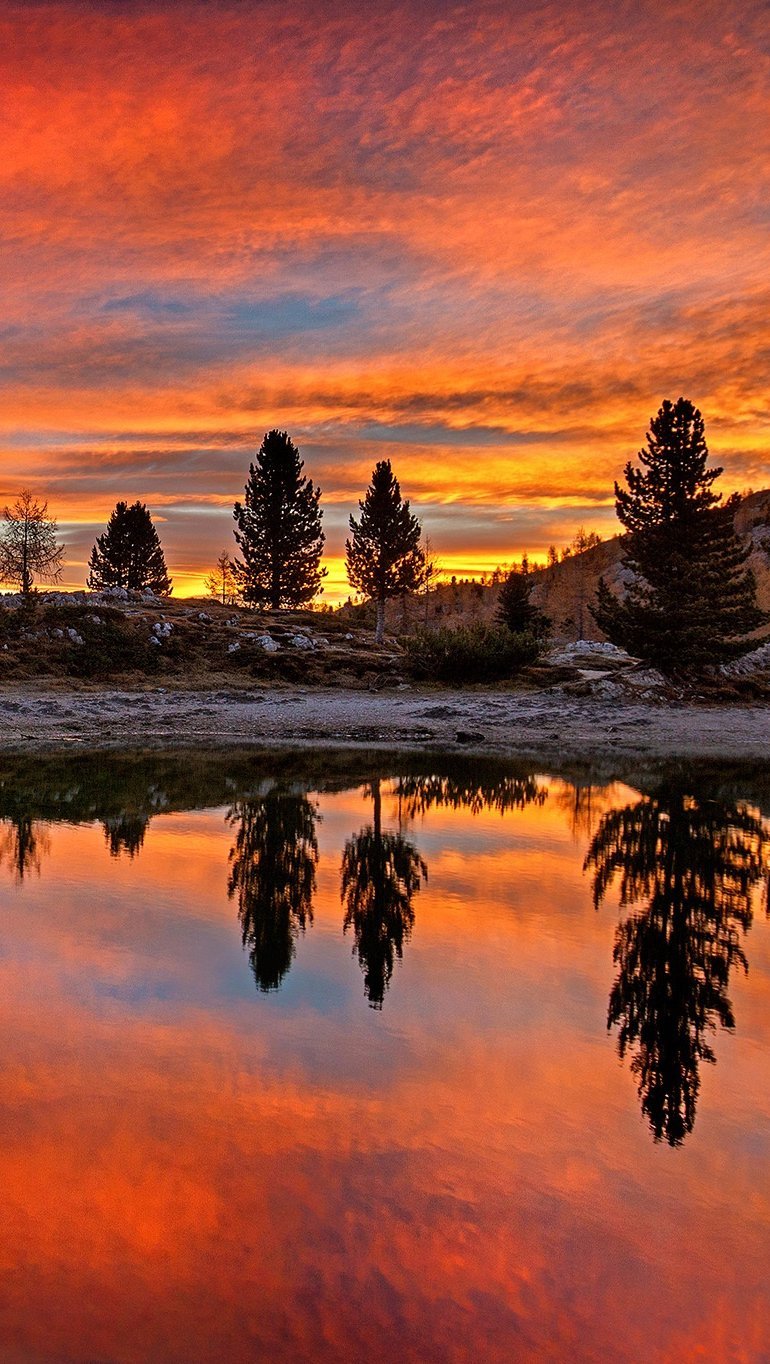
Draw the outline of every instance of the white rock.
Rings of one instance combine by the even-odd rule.
[[[309,637],[299,634],[290,638],[290,643],[292,647],[299,650],[310,651],[315,647],[313,642]]]
[[[725,677],[750,675],[757,673],[765,673],[770,672],[770,641],[761,645],[757,648],[721,666],[719,672]]]
[[[172,632],[173,626],[171,622],[156,622],[152,627],[152,633],[159,639],[167,639]]]
[[[625,650],[607,641],[599,641],[580,640],[564,645],[563,653],[589,653],[616,658],[628,658],[629,656]]]
[[[77,645],[83,645],[84,641],[80,634],[73,628],[71,627],[67,629],[67,636],[71,642]]]
[[[227,650],[229,654],[233,654],[235,652],[240,650],[241,646],[237,640],[228,644]]]
[[[255,643],[264,651],[268,653],[275,653],[279,651],[280,646],[269,634],[255,637]]]

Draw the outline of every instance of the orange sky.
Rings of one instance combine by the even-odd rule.
[[[513,4],[506,2],[382,4],[372,11],[314,3],[70,3],[4,5],[0,13],[0,62],[4,131],[0,179],[3,243],[0,385],[0,506],[24,485],[47,497],[67,540],[69,582],[83,581],[86,554],[118,498],[142,498],[156,514],[177,590],[192,591],[221,547],[232,547],[230,504],[241,493],[250,458],[268,426],[288,428],[321,490],[335,592],[346,524],[376,460],[388,456],[447,567],[479,569],[568,540],[577,526],[613,530],[612,484],[663,397],[685,394],[703,409],[711,450],[726,467],[724,489],[768,486],[768,181],[770,174],[770,17],[765,3]]]

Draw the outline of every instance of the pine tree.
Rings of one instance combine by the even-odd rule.
[[[410,512],[409,502],[402,499],[399,483],[393,474],[390,461],[381,461],[375,467],[364,501],[359,501],[360,519],[350,518],[351,539],[346,542],[347,575],[351,585],[375,602],[377,608],[376,641],[381,644],[384,634],[385,604],[388,599],[417,589],[421,581],[424,559],[420,545],[421,529],[418,519]]]
[[[49,516],[46,502],[38,503],[29,490],[24,489],[12,507],[4,508],[4,524],[0,532],[0,581],[17,584],[25,598],[31,592],[35,574],[54,582],[59,581],[62,573],[63,551],[56,541],[56,520]]]
[[[496,620],[514,633],[530,633],[538,639],[544,639],[549,633],[551,622],[538,607],[532,604],[531,597],[533,582],[530,573],[514,569],[506,576],[499,593],[496,614]]]
[[[110,517],[105,533],[98,537],[89,560],[88,586],[93,590],[100,591],[111,588],[119,588],[129,591],[150,591],[159,596],[170,595],[172,584],[168,574],[161,544],[147,507],[138,501],[129,507],[124,501],[119,501]]]
[[[321,528],[320,488],[314,487],[310,479],[302,476],[303,462],[296,447],[286,432],[274,429],[266,433],[256,459],[250,466],[244,502],[236,502],[233,513],[236,524],[235,538],[243,557],[233,565],[244,601],[274,610],[306,604],[319,592],[326,570],[319,567],[325,538]]]
[[[690,401],[680,397],[674,405],[667,399],[651,421],[646,448],[638,452],[639,469],[630,462],[625,466],[626,490],[615,484],[616,512],[627,533],[622,562],[634,577],[624,599],[617,599],[601,579],[595,605],[590,609],[598,625],[612,641],[645,658],[668,675],[693,673],[745,650],[744,638],[767,619],[756,605],[754,575],[745,566],[751,547],[741,542],[734,529],[736,496],[720,506],[721,496],[711,490],[722,469],[706,469],[708,454],[702,416]]]

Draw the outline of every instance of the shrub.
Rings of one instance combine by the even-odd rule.
[[[404,640],[407,671],[415,678],[461,683],[493,681],[512,677],[521,668],[536,661],[542,647],[537,637],[529,633],[514,633],[505,627],[476,623],[467,627],[447,628],[431,631],[420,629]]]

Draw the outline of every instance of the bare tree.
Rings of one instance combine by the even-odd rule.
[[[53,583],[61,580],[64,550],[56,540],[57,523],[55,518],[49,516],[47,502],[37,503],[29,489],[24,489],[12,507],[4,507],[4,525],[0,531],[0,581],[17,584],[24,595],[31,593],[34,574]]]
[[[430,594],[436,585],[442,571],[440,563],[436,555],[434,546],[430,538],[425,536],[422,543],[423,565],[421,575],[421,588],[424,598],[424,622],[427,627]]]
[[[577,631],[579,639],[584,639],[586,596],[586,565],[583,556],[590,550],[599,546],[602,542],[601,536],[594,532],[586,532],[582,524],[578,530],[570,545],[571,555],[577,562]]]
[[[239,595],[238,586],[233,563],[227,551],[223,550],[217,559],[215,569],[206,577],[206,589],[209,596],[216,598],[221,602],[223,606],[233,605],[238,601]]]

